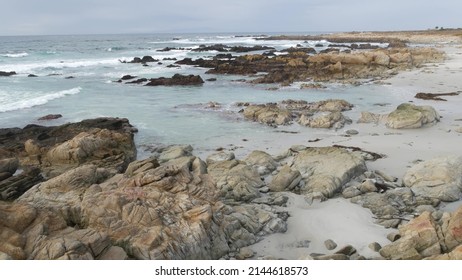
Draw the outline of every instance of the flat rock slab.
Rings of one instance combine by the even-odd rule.
[[[292,169],[298,170],[301,174],[306,186],[301,188],[301,193],[311,196],[313,198],[318,198],[323,199],[332,197],[337,192],[341,190],[342,186],[348,182],[353,178],[362,174],[367,170],[364,159],[358,153],[347,151],[346,149],[333,147],[319,147],[315,148],[308,148],[298,153],[295,157],[293,162]]]

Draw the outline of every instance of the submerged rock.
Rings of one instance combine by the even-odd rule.
[[[52,120],[57,119],[62,117],[62,115],[60,114],[49,114],[44,116],[43,116],[37,119],[38,120],[40,121],[45,120]]]
[[[0,71],[0,77],[6,77],[10,76],[18,74],[17,73],[13,71],[8,72],[2,71]]]

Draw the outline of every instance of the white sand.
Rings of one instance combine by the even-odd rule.
[[[312,253],[332,254],[337,250],[347,245],[351,245],[357,249],[359,254],[369,258],[378,257],[378,253],[371,250],[368,245],[373,242],[377,242],[382,245],[390,243],[385,236],[392,231],[374,223],[369,210],[341,198],[331,199],[324,202],[315,202],[310,206],[301,195],[289,194],[290,199],[288,205],[282,209],[288,211],[290,215],[288,222],[288,229],[286,233],[269,235],[260,242],[251,246],[258,256],[271,256],[286,259],[303,259],[307,257]],[[330,251],[325,248],[324,241],[330,238],[338,245],[336,249]]]
[[[462,90],[462,47],[454,44],[449,46],[440,46],[447,54],[447,60],[442,63],[426,65],[424,67],[401,73],[385,81],[391,85],[383,85],[396,88],[403,95],[403,102],[413,101],[417,105],[431,105],[442,115],[441,122],[431,127],[418,129],[402,130],[387,129],[384,125],[366,124],[352,124],[345,128],[359,130],[359,135],[346,137],[328,132],[320,138],[324,140],[313,143],[307,143],[306,136],[298,135],[279,141],[267,151],[274,154],[284,150],[294,144],[300,144],[314,146],[328,146],[336,144],[361,147],[362,149],[385,154],[386,158],[367,163],[369,170],[379,169],[400,179],[416,159],[424,160],[454,154],[462,155],[462,134],[454,130],[462,126],[462,95],[442,97],[449,101],[427,101],[415,99],[414,95],[419,92],[434,93],[444,93]],[[373,242],[379,242],[382,246],[390,242],[385,237],[390,230],[374,224],[371,212],[342,198],[332,199],[322,203],[307,204],[301,196],[291,194],[287,209],[291,216],[288,221],[288,231],[284,234],[276,234],[265,237],[262,241],[250,247],[256,252],[256,256],[272,256],[277,258],[292,259],[304,258],[311,253],[331,253],[324,247],[324,240],[333,239],[339,246],[352,245],[365,257],[379,256],[366,246]],[[308,240],[310,245],[306,248],[297,248],[297,242]],[[443,210],[451,210],[461,203],[454,203],[443,208]],[[258,148],[248,146],[241,152],[245,153],[250,148]]]

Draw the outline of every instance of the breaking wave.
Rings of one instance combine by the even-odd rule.
[[[23,53],[12,53],[0,54],[1,57],[15,58],[19,58],[28,56],[30,55],[26,52],[21,52]]]
[[[80,93],[82,87],[77,87],[71,89],[54,92],[46,93],[37,93],[33,94],[29,93],[23,94],[20,100],[15,100],[10,102],[6,101],[0,104],[0,112],[5,112],[23,109],[30,108],[36,106],[43,105],[47,103],[52,100],[65,97],[70,95],[74,95]]]

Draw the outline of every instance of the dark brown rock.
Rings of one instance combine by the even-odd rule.
[[[60,114],[49,114],[44,116],[43,116],[37,119],[40,121],[47,120],[52,120],[57,119],[62,117],[62,115]]]
[[[128,80],[135,79],[137,76],[128,75],[124,75],[121,79],[122,80]]]
[[[119,62],[126,63],[136,63],[145,64],[149,62],[157,62],[160,60],[155,59],[151,56],[143,56],[142,58],[138,57],[134,57],[131,61],[127,62],[128,61],[121,61]]]
[[[12,176],[4,180],[0,181],[0,200],[4,200],[9,201],[16,199],[32,187],[38,183],[42,182],[44,179],[40,173],[40,170],[37,168],[29,168],[20,174],[15,176]]]
[[[14,75],[16,75],[16,72],[12,71],[8,72],[2,71],[0,71],[0,77],[6,77]]]
[[[136,150],[133,138],[134,129],[127,119],[115,118],[97,118],[59,126],[51,126],[29,125],[23,128],[8,128],[0,129],[0,149],[2,158],[18,157],[21,166],[33,166],[37,167],[48,176],[55,176],[70,168],[77,166],[85,162],[92,162],[100,166],[111,166],[121,171],[125,169],[129,162],[133,161],[136,156]]]
[[[186,75],[176,74],[171,78],[167,78],[163,77],[150,79],[146,86],[166,86],[185,85],[202,85],[204,82],[200,76],[198,75]]]
[[[426,93],[420,92],[415,95],[415,98],[419,99],[428,100],[443,101],[447,101],[447,100],[440,97],[441,96],[456,96],[460,94],[460,92],[442,93]]]
[[[137,79],[132,81],[126,82],[126,84],[139,84],[144,83],[148,81],[148,79],[144,78],[139,78],[141,79]]]

